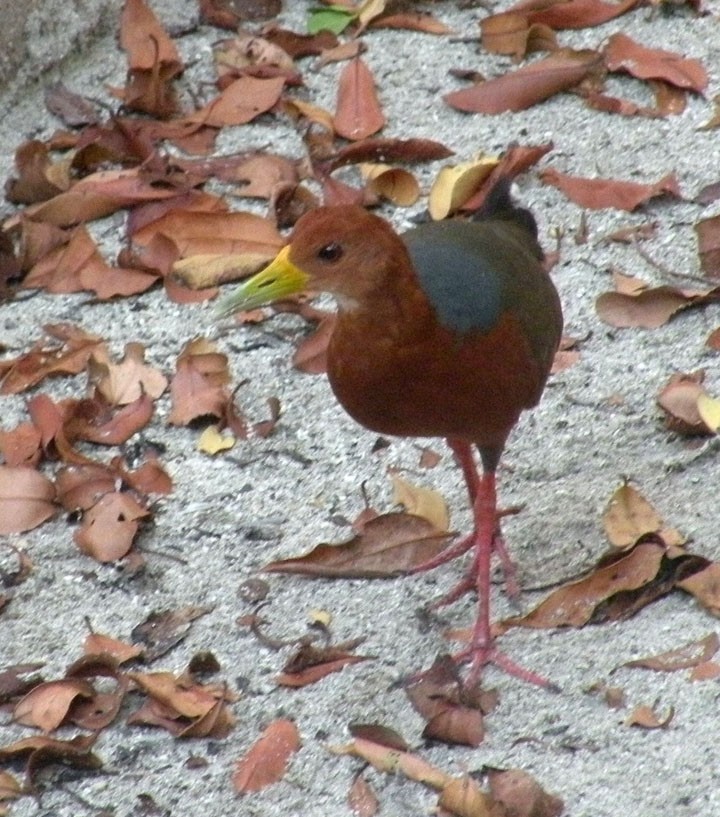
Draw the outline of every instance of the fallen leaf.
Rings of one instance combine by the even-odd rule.
[[[429,786],[437,790],[442,790],[453,781],[452,777],[415,754],[386,746],[357,736],[353,741],[343,746],[329,746],[328,750],[335,754],[355,756],[369,763],[379,771],[392,774],[403,773],[406,777]]]
[[[448,812],[457,817],[493,817],[498,814],[497,805],[489,795],[481,790],[479,784],[471,777],[466,775],[461,778],[453,779],[443,787],[437,804],[444,812]]]
[[[77,698],[92,698],[95,694],[94,688],[86,681],[79,679],[63,679],[41,683],[25,695],[15,706],[13,712],[13,721],[23,725],[36,727],[47,733],[57,729],[67,717],[69,709]]]
[[[508,111],[520,111],[539,103],[559,92],[576,86],[591,73],[598,71],[602,61],[601,55],[591,50],[575,50],[564,48],[512,72],[443,96],[445,103],[459,110],[473,113],[496,114]]]
[[[379,812],[379,802],[373,788],[364,775],[361,773],[355,777],[348,793],[348,804],[352,813],[358,817],[375,817]]]
[[[240,794],[261,790],[281,780],[285,773],[291,757],[301,746],[300,735],[294,722],[286,719],[277,719],[268,725],[260,737],[237,764],[232,776],[233,787]]]
[[[614,33],[608,40],[603,50],[603,56],[607,67],[611,72],[625,71],[640,79],[660,79],[679,87],[700,93],[704,92],[708,84],[708,74],[701,62],[670,51],[645,47],[623,33]]]
[[[139,343],[126,343],[123,359],[118,363],[113,363],[105,346],[94,349],[88,362],[88,379],[111,405],[124,405],[135,402],[145,394],[154,401],[164,392],[168,384],[167,378],[157,369],[145,363],[145,347]]]
[[[707,662],[715,655],[720,647],[720,636],[714,632],[710,632],[707,636],[674,649],[652,656],[632,660],[624,663],[624,667],[649,669],[659,671],[669,672],[696,667],[700,664]]]
[[[687,436],[706,436],[714,434],[714,429],[708,426],[700,412],[698,403],[702,395],[706,394],[702,384],[704,379],[704,370],[692,373],[677,373],[671,376],[669,380],[661,390],[657,398],[658,405],[665,413],[665,421],[668,428],[677,433]]]
[[[650,730],[653,729],[665,729],[669,727],[674,717],[675,712],[674,707],[670,706],[666,714],[661,716],[656,711],[653,707],[645,705],[638,705],[631,713],[625,721],[625,725],[630,726],[634,726]]]
[[[100,562],[110,562],[123,558],[130,550],[140,525],[141,520],[150,516],[150,512],[128,493],[114,491],[106,494],[91,508],[84,514],[80,528],[75,532],[73,539],[82,552]]]
[[[12,467],[0,464],[0,534],[20,533],[36,527],[51,518],[57,510],[55,503],[55,488],[52,482],[36,470],[23,466]]]
[[[303,556],[274,561],[264,567],[264,571],[331,577],[379,578],[401,574],[432,558],[443,549],[453,534],[437,531],[433,525],[425,519],[405,513],[387,513],[372,519],[366,523],[361,534],[342,544],[321,544]]]
[[[392,472],[390,476],[394,491],[392,503],[402,505],[409,514],[421,517],[429,521],[437,531],[449,531],[449,515],[446,502],[440,493],[434,490],[415,485],[403,479]]]
[[[212,611],[213,607],[207,606],[196,606],[190,605],[182,608],[151,612],[146,619],[132,630],[132,641],[142,643],[146,662],[150,663],[166,653],[183,640],[189,632],[192,622],[198,618]]]
[[[467,202],[484,180],[488,178],[493,170],[498,164],[498,157],[482,156],[478,159],[453,166],[446,166],[441,169],[434,181],[429,194],[428,207],[431,217],[435,220],[442,220],[462,207]]]
[[[720,677],[720,664],[712,661],[708,661],[699,664],[693,669],[688,680],[695,681],[714,680]]]
[[[695,226],[698,244],[698,251],[702,272],[709,278],[720,278],[720,214],[700,221]]]
[[[212,455],[231,449],[236,444],[236,438],[231,434],[221,433],[217,425],[211,425],[204,429],[198,440],[197,447],[199,451]]]
[[[720,564],[713,562],[709,562],[704,566],[676,583],[679,588],[689,593],[706,609],[714,616],[720,616]]]
[[[487,769],[490,796],[503,807],[508,817],[559,817],[565,810],[563,801],[559,798],[546,792],[535,779],[526,771],[519,769]]]
[[[60,740],[44,736],[38,736],[22,739],[0,749],[0,762],[24,756],[28,756],[26,767],[27,783],[32,784],[37,775],[43,768],[56,763],[76,769],[98,769],[102,767],[102,761],[89,750],[97,739],[97,734],[81,735],[68,740]]]
[[[548,26],[542,23],[531,23],[528,15],[520,11],[508,11],[490,15],[480,21],[482,46],[487,52],[512,56],[516,62],[533,51],[554,51],[557,47],[557,40],[554,31]]]
[[[641,536],[661,530],[663,521],[659,514],[643,495],[626,480],[613,494],[609,501],[603,514],[603,525],[609,541],[616,547],[625,548],[635,544]]]
[[[648,590],[661,572],[661,566],[665,551],[664,547],[653,541],[641,541],[630,550],[618,553],[606,563],[601,561],[598,566],[582,579],[568,583],[555,590],[533,610],[523,616],[506,619],[499,623],[502,631],[514,626],[537,628],[580,627],[588,623],[594,623],[628,617],[636,612],[638,600],[644,605],[655,597],[644,597],[643,592]],[[674,585],[674,578],[665,582],[657,590],[658,594],[670,592]],[[610,608],[613,598],[622,600],[619,609]]]
[[[311,644],[302,644],[295,654],[290,657],[282,672],[276,679],[277,685],[296,688],[302,687],[315,683],[330,674],[340,671],[346,666],[368,660],[367,656],[356,655],[352,651],[363,639],[357,639],[346,645],[328,645],[324,647],[317,647]]]
[[[420,195],[420,187],[418,181],[409,171],[383,164],[360,164],[360,170],[366,182],[367,189],[374,195],[383,200],[389,201],[397,206],[406,207],[413,205],[418,199]]]
[[[608,179],[594,179],[577,177],[562,173],[554,168],[546,168],[539,174],[542,181],[557,188],[572,201],[582,207],[593,209],[613,208],[632,211],[652,198],[667,194],[681,199],[681,194],[676,175],[670,172],[655,183],[643,183]]]
[[[153,13],[143,0],[125,0],[120,23],[120,45],[128,54],[128,82],[121,95],[128,108],[164,118],[176,113],[177,103],[171,82],[184,68],[178,50]]]
[[[529,21],[534,22],[541,22],[555,30],[570,29],[578,29],[598,26],[632,10],[641,4],[642,0],[622,0],[618,2],[607,3],[602,0],[550,0],[550,2],[529,2],[522,0],[511,9],[517,11],[526,10],[529,14]]]
[[[23,786],[9,773],[4,771],[0,771],[0,804],[16,799],[23,794]],[[370,817],[378,811],[354,811],[361,817]],[[10,813],[3,810],[4,806],[0,805],[0,814]]]
[[[378,99],[373,76],[366,64],[361,58],[357,57],[347,64],[340,74],[335,115],[333,119],[333,127],[338,134],[350,140],[360,140],[372,135],[383,127],[386,121]]]
[[[198,338],[186,344],[177,360],[176,373],[171,382],[170,389],[172,409],[167,423],[174,425],[187,425],[198,418],[211,417],[219,419],[224,417],[231,397],[227,386],[230,380],[227,356],[216,351],[216,345],[202,338]]]
[[[109,636],[99,633],[92,632],[85,639],[83,646],[84,653],[87,655],[108,655],[115,659],[119,664],[135,659],[143,654],[143,648],[137,645],[129,644]]]

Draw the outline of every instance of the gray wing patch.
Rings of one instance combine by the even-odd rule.
[[[401,236],[407,247],[422,288],[435,309],[439,320],[446,328],[459,333],[474,331],[489,332],[500,317],[503,307],[503,277],[493,268],[491,259],[487,258],[487,248],[481,245],[478,224],[440,222],[409,231]]]

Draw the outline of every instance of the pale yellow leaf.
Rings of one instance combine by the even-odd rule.
[[[425,518],[439,531],[447,531],[449,527],[449,516],[446,503],[441,494],[434,490],[415,485],[394,474],[390,474],[394,490],[393,502],[404,506],[409,513]]]
[[[435,220],[442,220],[458,209],[473,194],[480,184],[498,164],[499,158],[490,156],[481,156],[474,160],[452,166],[447,166],[441,169],[433,184],[429,195],[428,206],[431,217]]]
[[[260,270],[272,260],[272,254],[246,252],[232,255],[222,254],[202,254],[190,256],[174,263],[172,269],[174,277],[190,288],[195,290],[212,287],[247,277]]]
[[[236,439],[233,435],[220,433],[217,425],[209,425],[202,433],[197,444],[197,448],[204,453],[214,455],[222,451],[230,449],[235,445]]]
[[[701,392],[697,398],[697,407],[700,417],[710,430],[717,432],[720,427],[720,400],[716,398],[710,397],[706,392]]]

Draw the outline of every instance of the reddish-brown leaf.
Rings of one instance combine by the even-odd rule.
[[[318,681],[330,674],[340,671],[348,665],[368,660],[368,657],[356,655],[352,651],[363,639],[357,639],[349,644],[333,646],[317,647],[311,644],[302,644],[296,652],[290,658],[276,680],[278,685],[297,688],[309,685]]]
[[[708,74],[699,60],[684,57],[678,53],[645,47],[623,33],[616,33],[610,37],[603,51],[606,67],[611,71],[625,71],[640,79],[659,79],[681,88],[692,90],[698,93],[704,92],[708,84]]]
[[[631,211],[652,198],[667,194],[681,199],[681,194],[675,173],[670,173],[654,183],[642,183],[608,179],[594,179],[577,177],[562,173],[554,168],[547,168],[540,173],[540,180],[561,190],[567,197],[580,206],[590,209],[614,208]]]
[[[321,544],[303,556],[275,561],[265,566],[265,571],[332,577],[355,577],[374,578],[401,574],[432,558],[446,546],[453,534],[438,532],[434,526],[424,518],[405,513],[388,513],[372,519],[365,524],[362,532],[346,543],[340,544]]]
[[[546,792],[534,778],[526,771],[519,769],[488,769],[488,783],[492,798],[503,807],[503,813],[513,817],[560,817],[564,812],[564,804],[562,800],[555,796]]]
[[[91,684],[81,679],[63,679],[39,684],[19,701],[13,709],[13,718],[16,722],[24,725],[37,727],[47,733],[59,727],[65,719],[72,704],[78,697],[93,698],[95,691]]]
[[[204,107],[189,116],[186,121],[193,124],[209,126],[215,128],[245,124],[273,108],[280,98],[285,82],[283,76],[266,79],[260,79],[249,76],[242,76],[234,81],[223,90],[221,94]]]
[[[336,109],[332,124],[339,135],[351,140],[360,140],[372,135],[383,127],[386,121],[377,95],[374,79],[370,70],[361,58],[357,57],[345,66],[340,74]]]
[[[602,321],[612,326],[620,328],[637,327],[649,329],[657,328],[665,324],[677,313],[690,307],[704,304],[717,298],[716,290],[707,290],[703,291],[682,289],[667,285],[638,291],[632,294],[621,292],[606,292],[596,298],[596,311]]]
[[[231,780],[236,791],[241,794],[260,790],[279,781],[284,775],[290,758],[301,746],[300,735],[294,723],[286,719],[278,719],[269,724],[260,737],[237,764]]]
[[[624,14],[642,4],[643,0],[623,0],[617,3],[608,3],[601,0],[523,0],[509,10],[528,13],[531,22],[544,24],[555,30],[568,29],[577,29],[597,26]]]
[[[631,713],[624,723],[628,726],[634,726],[646,729],[664,729],[668,728],[674,717],[675,712],[674,707],[670,706],[666,714],[662,715],[658,714],[655,708],[647,705],[638,705]]]
[[[502,12],[485,18],[480,22],[482,45],[487,52],[509,55],[517,61],[531,52],[540,50],[553,51],[558,47],[554,31],[548,26],[541,23],[531,24],[527,15],[519,12]]]
[[[412,30],[435,35],[451,34],[453,30],[428,13],[410,12],[398,12],[398,13],[379,17],[372,20],[369,27],[374,28],[386,28]]]
[[[177,361],[177,370],[170,387],[172,410],[167,422],[173,425],[185,425],[199,418],[211,416],[217,418],[224,417],[231,398],[227,385],[230,379],[227,356],[215,351],[214,345],[203,339],[196,339],[185,346]]]
[[[300,343],[293,354],[292,361],[293,365],[302,372],[310,374],[321,374],[327,371],[327,347],[337,319],[335,313],[329,313],[321,319],[316,329]]]
[[[35,466],[40,459],[41,433],[31,422],[23,422],[10,431],[0,430],[0,452],[7,466],[13,467],[25,465]]]
[[[149,511],[143,507],[128,493],[113,492],[106,494],[89,510],[84,514],[80,528],[76,531],[73,538],[81,551],[100,562],[108,562],[115,561],[125,556],[131,548],[140,524],[140,520],[149,516]]]
[[[14,467],[0,465],[0,534],[20,533],[36,527],[52,517],[56,511],[55,498],[55,487],[47,478],[34,469],[22,466]]]
[[[571,49],[561,49],[547,57],[529,64],[515,71],[444,96],[445,102],[458,110],[475,113],[495,114],[507,111],[517,111],[525,109],[546,99],[561,91],[574,87],[601,66],[601,56],[593,50],[575,51]]]
[[[702,270],[705,275],[712,278],[720,278],[720,214],[700,221],[695,226],[697,236],[699,257]]]
[[[71,324],[46,325],[43,330],[56,341],[39,341],[25,354],[13,360],[6,362],[11,364],[5,370],[0,389],[0,394],[16,394],[36,385],[48,376],[62,374],[76,374],[82,371],[94,349],[103,342],[100,338],[85,331]]]
[[[665,413],[665,421],[668,428],[677,433],[687,436],[707,436],[715,433],[705,422],[698,409],[698,397],[706,393],[702,384],[704,379],[704,370],[691,373],[677,373],[671,376],[669,380],[661,390],[657,398],[658,405]]]
[[[348,793],[348,804],[351,810],[356,817],[375,817],[379,811],[379,802],[373,788],[361,772],[355,777]]]
[[[183,66],[178,50],[144,0],[126,0],[121,18],[120,39],[121,46],[128,52],[128,81],[125,89],[120,94],[128,108],[164,118],[176,112],[177,102],[171,83],[172,79],[183,71]]]
[[[632,550],[623,552],[607,563],[602,562],[584,578],[562,586],[553,592],[533,610],[524,616],[507,619],[499,624],[504,629],[514,626],[537,628],[549,628],[566,626],[580,627],[597,618],[605,621],[608,611],[608,602],[614,597],[623,598],[630,607],[623,611],[622,607],[612,615],[620,617],[629,610],[636,611],[632,604],[635,598],[634,594],[653,582],[658,575],[666,548],[652,541],[638,543]]]
[[[720,648],[720,636],[714,632],[710,632],[707,636],[674,649],[655,655],[629,661],[622,665],[626,667],[652,669],[650,670],[669,672],[696,667],[710,660]]]

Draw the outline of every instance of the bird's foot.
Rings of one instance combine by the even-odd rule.
[[[560,692],[560,688],[554,683],[537,673],[522,666],[511,659],[504,653],[496,648],[493,642],[488,645],[474,644],[452,657],[458,663],[464,663],[470,660],[470,669],[465,682],[466,688],[473,688],[478,684],[483,669],[486,665],[491,664],[497,667],[507,674],[524,682],[539,686],[552,692]]]
[[[464,554],[474,546],[476,538],[474,533],[472,533],[442,551],[434,557],[416,566],[409,571],[409,575],[413,575],[431,570],[456,558]]]

